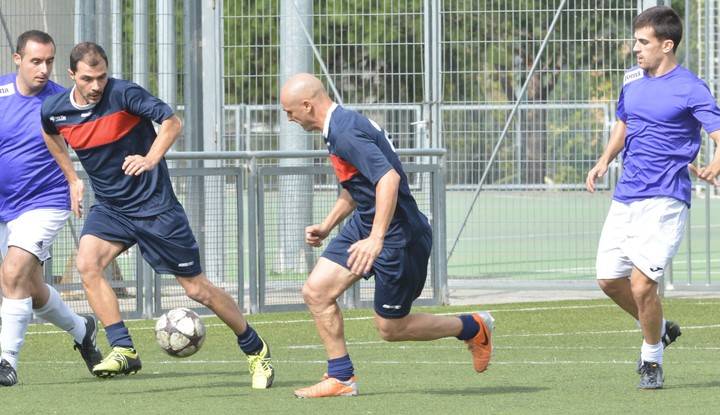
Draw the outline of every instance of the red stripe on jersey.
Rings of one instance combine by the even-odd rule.
[[[98,118],[98,119],[75,125],[64,125],[59,127],[60,132],[73,149],[80,150],[97,147],[114,142],[122,138],[126,135],[141,121],[141,117],[124,111],[121,111],[116,113]]]
[[[332,164],[339,181],[344,182],[351,179],[355,175],[358,173],[357,168],[350,163],[335,155],[331,154],[330,156],[330,160]]]

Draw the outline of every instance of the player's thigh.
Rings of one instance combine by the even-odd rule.
[[[135,243],[132,224],[129,219],[118,213],[112,212],[101,206],[95,205],[90,210],[86,218],[81,234],[76,261],[79,271],[84,272],[102,270],[110,264],[112,260]]]
[[[163,274],[169,274],[182,277],[193,277],[202,273],[199,247],[190,226],[185,211],[179,203],[167,211],[155,216],[146,218],[138,218],[134,220],[137,233],[137,240],[142,256],[156,272]]]
[[[632,263],[626,251],[628,238],[631,237],[631,218],[630,209],[628,205],[615,201],[613,201],[604,224],[598,245],[596,260],[596,276],[598,280],[609,280],[629,277],[632,271]]]
[[[303,292],[306,297],[330,299],[336,299],[362,277],[354,274],[346,267],[322,255],[318,260],[306,281]]]
[[[377,315],[386,319],[402,319],[410,313],[412,302],[420,296],[426,282],[429,259],[432,247],[432,238],[430,234],[425,234],[406,247],[402,248],[384,248],[375,262],[373,269],[375,276],[374,310]]]
[[[9,247],[15,247],[20,248],[36,257],[38,261],[43,262],[50,258],[51,254],[51,247],[61,229],[63,228],[70,214],[67,210],[47,208],[36,209],[25,212],[11,221],[7,222],[1,247],[5,256]]]
[[[659,197],[646,200],[637,207],[636,212],[638,235],[631,243],[630,258],[634,266],[648,278],[657,282],[664,274],[667,267],[678,250],[685,232],[688,211],[685,203],[675,199],[664,197]]]

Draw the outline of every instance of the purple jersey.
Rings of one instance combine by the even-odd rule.
[[[71,100],[72,89],[55,96],[45,102],[41,109],[42,126],[47,133],[55,135],[61,134],[75,151],[90,179],[97,201],[112,210],[134,217],[145,217],[154,216],[173,208],[177,201],[172,188],[167,167],[164,158],[153,170],[145,172],[138,176],[127,176],[121,167],[127,155],[147,155],[156,137],[152,121],[161,123],[173,115],[172,108],[136,84],[127,81],[110,78],[100,101],[94,106],[80,107]]]
[[[47,97],[61,92],[65,89],[49,80],[42,91],[33,96],[24,96],[19,93],[16,84],[16,73],[0,76],[0,222],[7,222],[30,210],[41,208],[53,208],[69,210],[69,195],[68,186],[63,174],[47,148],[43,139],[40,118],[40,110],[42,103]]]
[[[625,203],[660,196],[671,197],[684,202],[689,206],[691,199],[691,183],[687,166],[696,158],[701,144],[700,127],[704,128],[708,134],[720,129],[720,110],[706,84],[686,68],[679,65],[663,76],[649,77],[642,68],[634,68],[626,72],[617,107],[617,118],[626,123],[627,129],[624,149],[622,154],[623,170],[613,197],[617,201]]]
[[[385,245],[389,247],[404,247],[430,231],[430,226],[426,217],[420,212],[416,203],[410,192],[407,178],[392,144],[384,131],[377,124],[356,112],[337,106],[331,113],[325,139],[330,155],[330,159],[340,183],[349,193],[357,205],[351,220],[358,227],[361,238],[368,238],[374,220],[376,199],[375,189],[378,181],[393,168],[401,177],[395,211],[385,237]]]

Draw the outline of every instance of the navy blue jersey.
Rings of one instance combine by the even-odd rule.
[[[131,155],[146,156],[157,135],[151,121],[161,123],[173,115],[173,110],[166,104],[136,84],[127,81],[110,78],[105,88],[101,101],[91,107],[79,107],[71,99],[72,89],[48,99],[43,103],[41,114],[43,128],[47,134],[62,135],[75,151],[90,179],[98,202],[111,209],[130,216],[141,217],[153,216],[172,208],[177,200],[173,192],[166,163],[164,159],[151,171],[147,171],[138,176],[126,176],[122,168],[125,157]]]
[[[356,204],[353,221],[360,229],[360,237],[368,238],[374,221],[376,201],[376,186],[379,180],[393,168],[399,175],[400,179],[396,209],[385,238],[385,245],[389,247],[404,247],[430,230],[430,226],[427,219],[419,210],[416,202],[410,192],[407,177],[393,146],[385,131],[374,122],[354,111],[337,106],[331,114],[325,138],[331,161],[337,177],[343,188],[347,190]]]

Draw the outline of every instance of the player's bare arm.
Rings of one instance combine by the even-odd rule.
[[[610,164],[624,147],[627,127],[624,121],[618,120],[615,124],[612,130],[608,144],[605,150],[594,167],[588,172],[586,180],[586,189],[591,193],[595,191],[595,180],[605,175]]]
[[[348,261],[348,265],[351,271],[356,275],[364,275],[370,271],[375,260],[380,253],[383,247],[386,232],[393,217],[396,206],[400,181],[400,176],[394,169],[390,169],[378,182],[376,186],[376,210],[372,229],[368,238],[359,241],[352,245],[348,250],[350,254]]]
[[[697,167],[691,164],[689,166],[690,171],[698,178],[715,186],[720,186],[720,182],[718,179],[718,175],[720,175],[720,130],[709,133],[709,137],[715,142],[715,153],[713,158],[707,166],[703,167]]]
[[[130,155],[126,157],[123,163],[122,168],[126,175],[139,175],[147,171],[154,169],[177,139],[182,129],[182,122],[175,114],[164,121],[161,125],[156,139],[146,155]]]
[[[62,136],[48,134],[43,131],[43,137],[49,151],[59,166],[69,184],[70,197],[71,201],[71,210],[79,219],[82,215],[82,203],[84,191],[84,183],[77,175],[67,150],[65,142]]]
[[[309,246],[317,247],[321,246],[322,242],[327,236],[333,228],[355,210],[356,205],[348,191],[343,188],[333,208],[322,223],[308,226],[305,230],[306,242]]]

